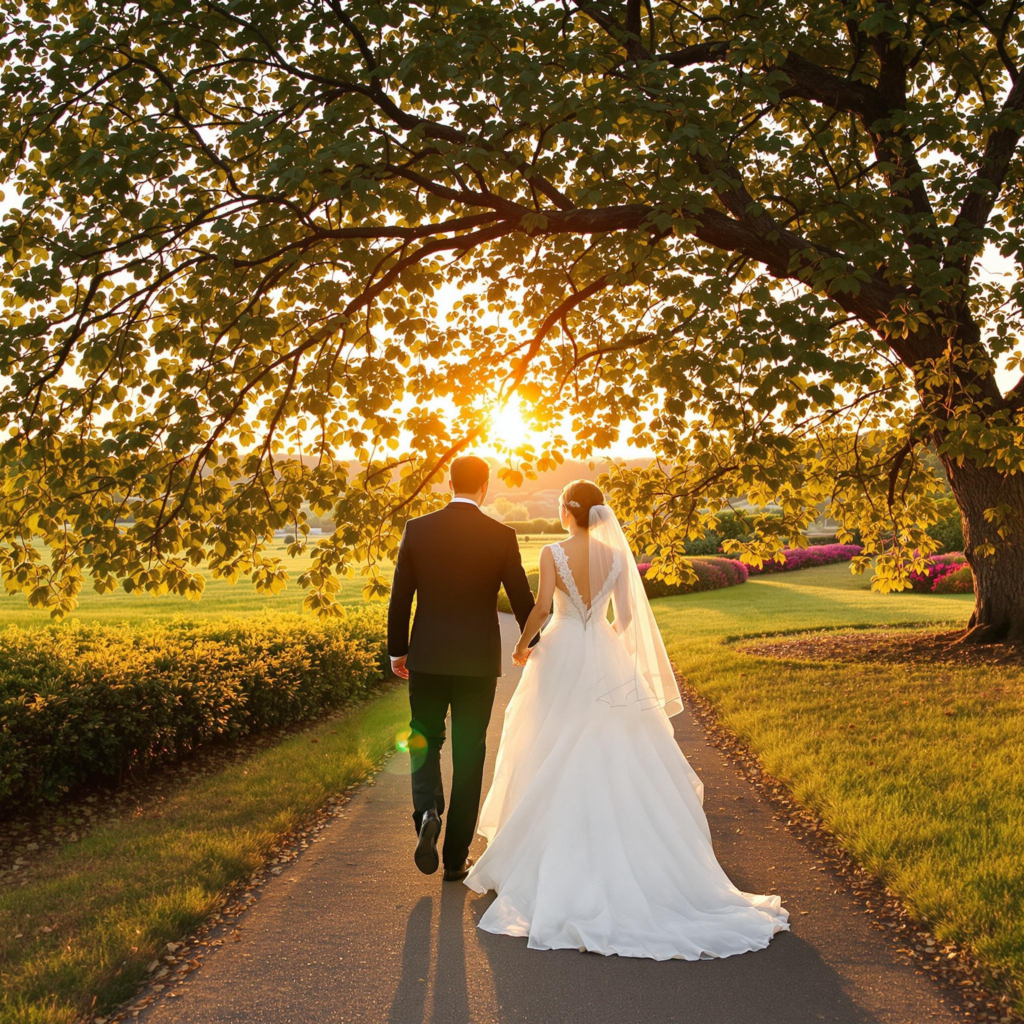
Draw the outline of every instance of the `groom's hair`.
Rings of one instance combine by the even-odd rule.
[[[490,469],[488,463],[480,457],[469,455],[456,458],[450,465],[450,480],[455,493],[474,494],[486,485],[489,480]]]

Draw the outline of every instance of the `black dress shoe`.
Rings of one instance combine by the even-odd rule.
[[[437,871],[439,864],[439,859],[437,851],[437,841],[442,823],[436,811],[431,810],[424,813],[421,820],[417,844],[414,856],[416,866],[423,874],[432,874]]]
[[[473,859],[467,857],[462,866],[458,868],[445,868],[443,874],[443,881],[460,881],[466,878],[473,864]]]

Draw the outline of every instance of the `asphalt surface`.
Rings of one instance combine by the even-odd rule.
[[[780,893],[791,916],[792,932],[777,934],[768,949],[720,960],[658,962],[565,951],[528,951],[525,939],[486,934],[475,926],[492,897],[475,895],[463,885],[419,874],[414,867],[407,758],[396,756],[374,782],[356,793],[342,816],[327,826],[309,848],[274,878],[235,924],[241,937],[206,955],[203,966],[136,1018],[149,1024],[338,1024],[345,1022],[388,1022],[392,1024],[521,1022],[563,1024],[698,1022],[702,1024],[920,1024],[960,1020],[944,1002],[938,985],[895,959],[886,939],[773,814],[772,809],[706,740],[686,710],[674,719],[679,743],[705,784],[705,804],[719,861],[743,891]],[[500,682],[490,736],[488,773],[492,772],[503,712],[520,674],[512,665]],[[508,650],[515,638],[514,621],[502,616]]]

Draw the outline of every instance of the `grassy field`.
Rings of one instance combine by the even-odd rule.
[[[1024,1006],[1024,817],[1024,671],[1007,667],[955,667],[945,664],[865,664],[768,659],[740,653],[733,640],[769,633],[935,623],[964,624],[972,608],[971,596],[881,595],[870,592],[866,579],[852,576],[845,564],[752,579],[741,587],[653,602],[670,655],[690,684],[714,703],[724,725],[747,741],[766,769],[786,782],[797,800],[824,820],[860,863],[896,891],[941,940],[954,940],[973,950],[979,961],[1008,977],[1021,1011]]]
[[[0,889],[0,1020],[5,1024],[71,1024],[96,996],[95,1011],[108,1010],[131,996],[166,943],[187,934],[216,910],[226,886],[257,868],[277,839],[307,820],[329,796],[368,776],[386,752],[394,749],[397,734],[409,720],[405,688],[398,687],[344,718],[330,718],[214,775],[194,781],[142,813],[98,826],[76,843],[64,846],[42,860],[22,887]]]
[[[99,595],[87,588],[81,593],[79,606],[68,618],[108,623],[151,621],[169,621],[179,616],[187,618],[206,618],[212,616],[257,614],[301,611],[305,591],[297,581],[300,574],[310,567],[311,559],[307,554],[289,560],[291,579],[286,589],[278,595],[264,596],[257,594],[252,583],[246,579],[233,584],[207,577],[206,589],[198,602],[175,596],[154,597],[141,594],[128,594],[120,590],[111,594]],[[24,627],[49,625],[52,621],[48,611],[29,608],[25,596],[3,594],[0,598],[0,626],[13,625]],[[558,537],[520,539],[523,562],[528,571],[537,569],[541,547]],[[342,580],[339,600],[345,607],[362,606],[362,577]],[[283,544],[275,554],[286,558],[286,549]],[[387,566],[385,572],[389,577],[393,567]]]

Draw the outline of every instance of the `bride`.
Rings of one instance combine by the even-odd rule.
[[[490,844],[464,880],[472,890],[498,894],[478,925],[489,932],[528,937],[528,947],[539,949],[571,948],[609,955],[688,960],[724,957],[766,947],[775,933],[790,927],[779,897],[741,892],[717,863],[702,805],[704,787],[677,745],[669,718],[682,710],[678,686],[621,526],[595,484],[583,480],[570,483],[561,494],[560,516],[570,538],[542,549],[538,597],[513,657],[525,670],[506,712],[494,780],[482,809],[479,830]],[[554,612],[532,654],[529,645],[546,618],[554,598]]]

